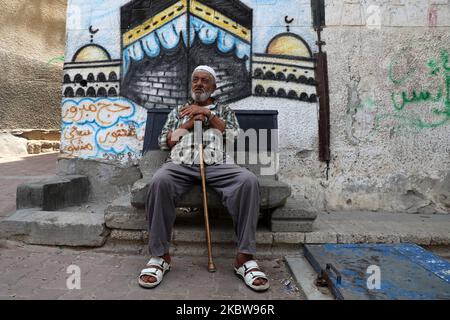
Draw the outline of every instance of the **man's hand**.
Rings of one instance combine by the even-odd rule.
[[[170,149],[183,137],[183,135],[187,133],[187,131],[192,130],[194,127],[194,122],[197,121],[202,121],[203,124],[207,117],[202,114],[198,114],[193,117],[187,122],[180,126],[180,128],[172,132],[169,132],[167,136],[167,143]]]
[[[201,121],[203,124],[205,120],[206,122],[206,116],[202,114],[198,114],[194,116],[190,119],[190,120],[181,126],[181,128],[188,130],[190,130],[194,128],[194,122],[197,121]]]
[[[210,110],[208,108],[199,106],[194,104],[191,105],[187,104],[181,108],[180,111],[180,118],[187,116],[191,118],[198,115],[202,115],[206,118],[210,114]]]

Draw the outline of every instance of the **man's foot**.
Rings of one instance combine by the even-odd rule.
[[[253,260],[253,256],[248,254],[238,253],[235,260],[235,269],[239,269],[243,264],[251,260]],[[268,281],[268,280],[264,278],[256,277],[252,283],[255,287],[264,286]],[[257,268],[253,268],[244,272],[247,274],[253,271],[261,271]]]
[[[141,282],[152,284],[158,281],[157,277],[149,275],[141,275],[139,279],[143,281]],[[167,253],[162,256],[160,256],[166,263],[170,265],[171,259],[170,255],[171,254]],[[160,270],[164,275],[164,270],[159,266],[155,265],[151,267],[153,267]]]

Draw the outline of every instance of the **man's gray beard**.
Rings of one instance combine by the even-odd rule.
[[[194,101],[202,103],[208,100],[210,97],[212,93],[213,92],[207,92],[200,94],[196,94],[195,92],[191,91],[191,96]]]

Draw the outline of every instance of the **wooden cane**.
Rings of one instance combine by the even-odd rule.
[[[208,264],[207,268],[209,272],[213,273],[217,270],[213,261],[212,255],[212,251],[211,236],[209,223],[207,198],[206,185],[205,171],[203,153],[203,147],[202,143],[199,143],[200,170],[202,183],[203,205],[204,211],[205,227],[207,243],[208,255]]]

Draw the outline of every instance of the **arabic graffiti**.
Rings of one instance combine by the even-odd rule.
[[[424,71],[420,72],[422,67],[413,59],[408,59],[408,49],[402,49],[398,54],[394,56],[389,66],[388,77],[389,82],[394,85],[395,89],[390,92],[390,103],[393,111],[384,113],[379,113],[375,116],[373,129],[378,130],[389,127],[397,129],[404,128],[410,128],[418,131],[428,129],[440,127],[450,123],[450,67],[448,50],[442,49],[437,58],[430,59],[423,65]],[[427,76],[427,83],[418,87],[419,80],[418,75]],[[402,58],[405,62],[402,66],[400,63]]]
[[[90,99],[81,105],[77,105],[77,102],[73,100],[66,100],[63,106],[63,115],[62,120],[66,123],[71,123],[75,122],[80,123],[95,123],[102,127],[106,126],[108,127],[116,123],[120,117],[130,117],[134,111],[134,107],[116,102],[105,102],[89,103]]]
[[[449,55],[447,50],[442,50],[438,59],[429,59],[426,65],[429,70],[429,75],[432,79],[431,84],[441,83],[433,90],[427,90],[414,88],[409,90],[395,91],[391,93],[391,100],[395,113],[376,116],[379,123],[382,119],[391,118],[396,118],[418,128],[432,128],[444,125],[448,123],[450,119],[450,76]],[[422,114],[428,109],[432,112],[427,117],[411,116],[406,116],[400,112],[408,111],[408,106],[417,106],[422,108]],[[410,70],[402,79],[398,80],[393,79],[390,72],[390,79],[394,85],[398,85],[405,84],[411,73]]]
[[[391,60],[389,65],[388,76],[390,81],[396,85],[400,85],[410,78],[417,70],[414,63],[414,57],[411,53],[413,48],[408,47],[406,48],[402,48],[399,53],[394,55]]]
[[[94,130],[93,126],[88,124],[82,125],[77,125],[73,124],[63,128],[62,134],[62,141],[64,141],[64,144],[61,148],[62,151],[68,153],[72,155],[78,154],[82,154],[86,156],[91,156],[95,155],[93,139]]]
[[[409,48],[404,48],[392,57],[388,72],[388,82],[396,88],[390,92],[387,101],[376,99],[376,93],[370,93],[366,92],[360,96],[360,91],[357,86],[348,86],[348,92],[349,96],[347,112],[347,137],[352,144],[367,143],[373,138],[376,132],[388,128],[391,135],[402,130],[412,130],[416,132],[426,129],[441,127],[450,123],[450,70],[449,55],[447,50],[441,50],[437,58],[428,59],[423,65],[419,64]]]
[[[146,115],[145,109],[124,98],[104,98],[96,99],[85,98],[81,99],[65,99],[62,106],[62,131],[61,148],[62,152],[75,156],[86,158],[93,158],[116,159],[122,162],[137,159],[140,155],[143,145],[145,131]]]

